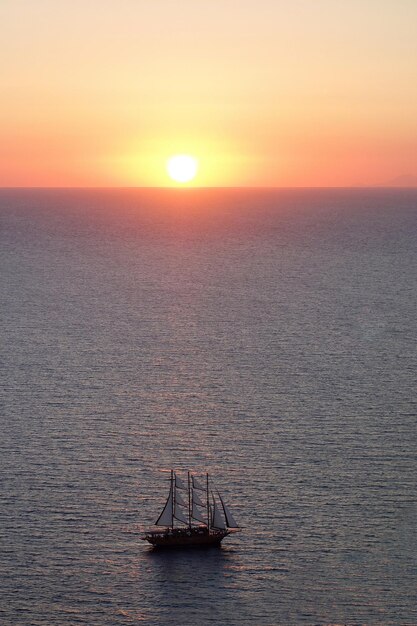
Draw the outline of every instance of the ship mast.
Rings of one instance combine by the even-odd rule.
[[[192,509],[191,510],[192,505],[191,498],[191,490],[190,475],[190,471],[188,471],[188,510],[189,526],[190,530],[192,525],[191,521]]]
[[[207,471],[206,478],[207,500],[207,526],[209,532],[210,530],[210,512],[209,493],[209,476]]]
[[[174,473],[172,468],[171,471],[171,483],[172,503],[172,531],[174,528],[174,520],[175,504],[175,500],[174,481]]]

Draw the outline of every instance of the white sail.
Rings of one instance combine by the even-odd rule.
[[[156,525],[163,526],[171,526],[173,523],[172,506],[173,508],[173,498],[172,489],[171,487],[169,495],[163,510],[159,517],[155,523]]]
[[[194,503],[193,502],[192,513],[192,518],[196,520],[205,524],[207,524],[207,520],[203,513],[203,512],[200,511]]]
[[[181,478],[179,478],[176,474],[175,476],[175,484],[177,488],[182,489],[187,489],[186,485],[184,483]]]
[[[226,521],[226,523],[227,527],[232,528],[239,528],[239,527],[229,509],[225,504],[219,492],[217,492],[219,496],[223,509]]]
[[[194,476],[192,477],[193,487],[196,489],[204,491],[206,490],[206,487],[201,485],[197,479]]]
[[[192,494],[192,502],[200,506],[206,506],[206,504],[202,501],[198,495],[198,493],[193,491]]]
[[[226,529],[226,526],[223,518],[220,512],[220,510],[215,501],[213,497],[213,504],[211,507],[211,512],[212,526],[215,528],[223,530]]]
[[[188,508],[188,503],[186,503],[178,492],[176,492],[175,495],[175,500],[176,504],[178,504],[182,506],[187,506]]]
[[[174,515],[176,519],[188,525],[189,521],[186,517],[181,509],[177,506],[175,506],[175,511]]]

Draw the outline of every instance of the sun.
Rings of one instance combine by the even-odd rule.
[[[166,164],[167,171],[172,180],[178,183],[186,183],[191,181],[196,176],[198,169],[198,160],[193,156],[185,154],[178,154],[169,158]]]

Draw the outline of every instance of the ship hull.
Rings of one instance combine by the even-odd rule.
[[[156,531],[150,531],[141,536],[142,540],[147,541],[155,548],[204,548],[220,546],[221,542],[229,533],[227,530],[220,530],[194,529],[170,529],[164,532]]]

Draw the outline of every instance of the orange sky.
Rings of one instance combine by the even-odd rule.
[[[200,160],[200,171],[192,184],[204,186],[342,186],[383,184],[404,174],[417,181],[417,0],[142,0],[0,0],[0,186],[161,186],[172,184],[165,171],[166,158],[175,153],[194,153]]]

